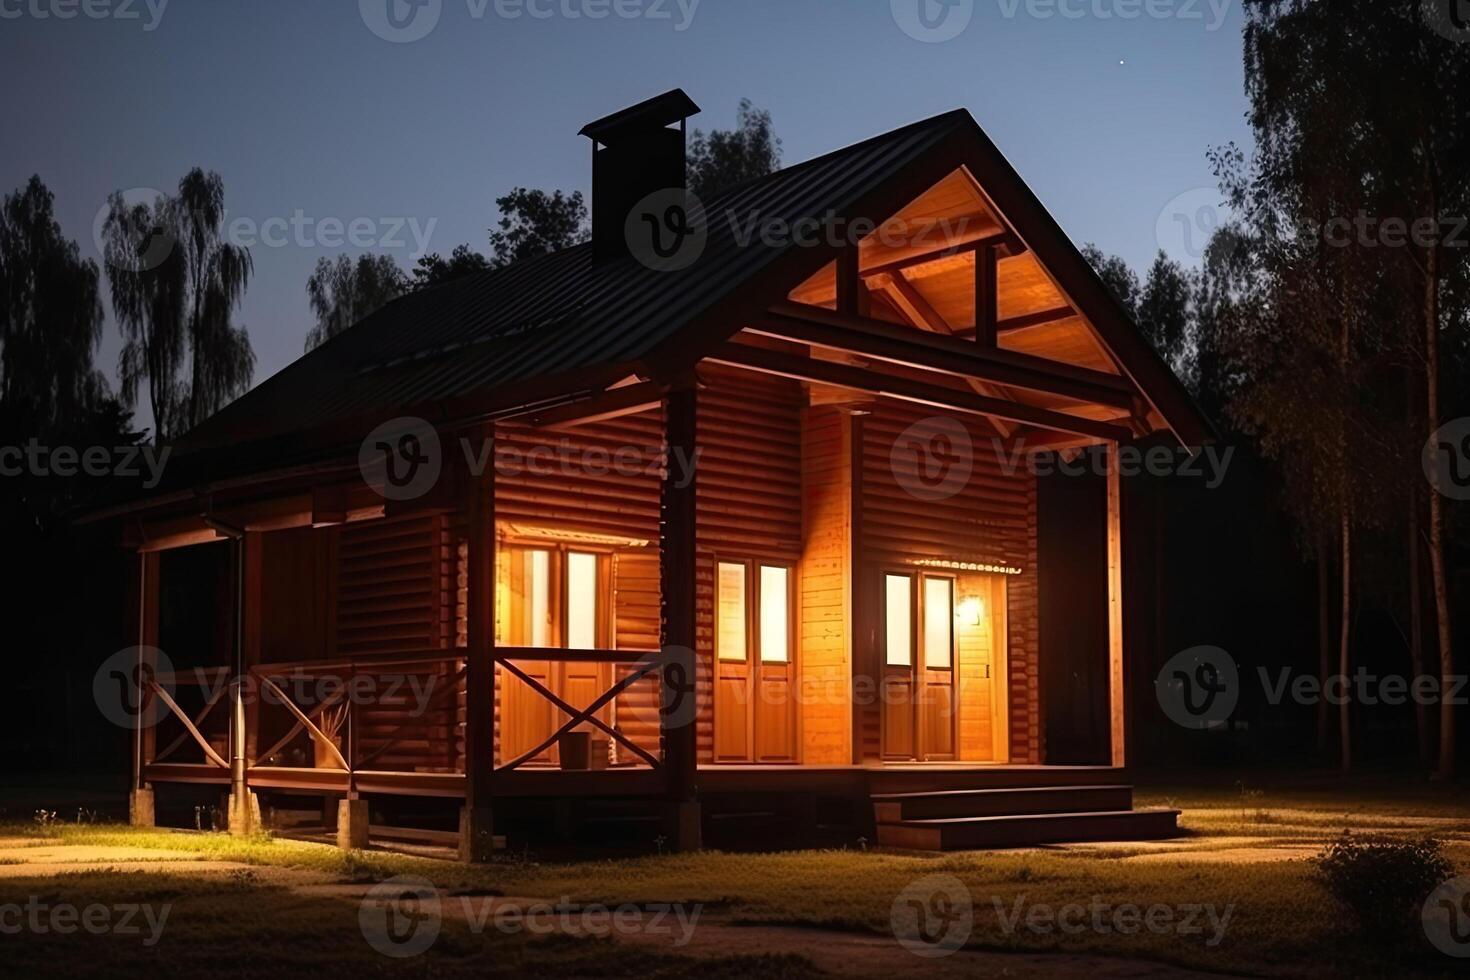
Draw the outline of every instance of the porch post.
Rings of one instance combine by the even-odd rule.
[[[471,490],[468,502],[468,542],[466,708],[464,751],[465,805],[461,812],[459,853],[464,862],[487,862],[493,855],[495,840],[492,813],[495,760],[495,631],[494,627],[496,552],[495,493],[493,455],[493,428],[487,428],[485,438],[490,441],[491,463],[484,474],[466,481]]]
[[[147,720],[149,695],[143,687],[155,666],[140,648],[136,672],[138,707],[134,736],[133,777],[129,795],[129,814],[131,826],[155,827],[154,791],[146,778],[146,767],[151,762],[155,748],[155,730]],[[137,563],[129,572],[131,606],[129,616],[129,636],[139,648],[155,647],[158,636],[158,589],[160,557],[155,551],[137,554]]]
[[[661,727],[668,807],[668,837],[675,852],[701,848],[701,808],[696,799],[697,753],[697,681],[695,583],[697,563],[696,536],[697,391],[692,379],[671,391],[664,401],[667,456],[661,490],[660,555],[661,591],[661,647],[667,662],[661,680]]]
[[[1124,654],[1123,568],[1121,481],[1117,442],[1107,444],[1107,556],[1109,632],[1109,696],[1111,747],[1111,765],[1121,768],[1126,765],[1126,734],[1127,728]]]
[[[241,532],[230,544],[234,559],[236,584],[235,603],[235,647],[232,658],[231,727],[231,789],[228,808],[228,829],[233,836],[246,835],[258,828],[261,822],[258,800],[247,784],[248,759],[253,753],[252,742],[254,727],[246,721],[258,708],[258,701],[248,689],[249,667],[258,659],[262,591],[261,534]]]

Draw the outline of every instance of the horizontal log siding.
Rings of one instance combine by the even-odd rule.
[[[701,368],[701,376],[708,386],[700,391],[698,403],[697,542],[699,553],[696,592],[698,719],[698,758],[701,763],[713,762],[714,727],[712,702],[714,629],[714,565],[719,558],[741,558],[795,565],[801,556],[802,536],[801,410],[805,399],[803,389],[797,383],[721,368]]]
[[[877,671],[880,653],[877,634],[879,569],[885,565],[909,565],[920,558],[991,564],[1023,569],[1021,575],[1007,577],[1010,738],[1012,762],[1039,763],[1042,755],[1037,665],[1036,480],[1024,466],[1010,465],[985,420],[882,399],[861,423],[863,447],[860,533],[865,580],[863,588],[873,620],[863,624],[864,648],[857,655],[861,669]],[[912,454],[894,450],[911,426],[936,417],[950,418],[964,426],[969,438],[970,475],[948,497],[938,500],[924,499],[906,489],[918,476]],[[875,705],[858,711],[863,756],[874,759],[880,752],[879,708]]]
[[[617,548],[612,567],[613,642],[617,649],[657,649],[659,645],[659,463],[664,435],[661,409],[557,431],[502,423],[496,429],[495,513],[502,538],[516,527],[607,535],[650,542],[647,546]],[[652,678],[636,685],[617,700],[612,722],[621,732],[655,755],[659,750],[658,681]],[[497,601],[497,634],[503,634],[506,594],[501,584]],[[515,679],[502,672],[497,677],[497,736],[501,691]],[[503,584],[508,571],[502,552],[497,574]],[[631,668],[617,667],[614,678],[621,679]],[[619,749],[623,761],[631,753]]]

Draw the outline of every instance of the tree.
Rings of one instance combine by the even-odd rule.
[[[407,291],[408,279],[391,256],[363,254],[354,264],[346,255],[340,255],[334,260],[321,257],[307,283],[307,291],[316,322],[306,337],[306,350],[310,351],[368,316]]]
[[[1452,242],[1453,216],[1470,213],[1470,190],[1462,164],[1470,150],[1470,108],[1458,94],[1470,69],[1470,51],[1446,24],[1429,23],[1428,16],[1445,16],[1449,7],[1412,0],[1248,0],[1246,63],[1253,124],[1267,165],[1259,169],[1276,192],[1294,186],[1299,196],[1321,197],[1324,187],[1352,186],[1336,214],[1338,245],[1334,263],[1352,267],[1355,278],[1374,287],[1373,306],[1381,318],[1383,353],[1415,368],[1422,379],[1423,412],[1409,426],[1418,433],[1399,453],[1401,469],[1414,468],[1418,446],[1444,423],[1442,351],[1463,344],[1470,260],[1463,242]],[[1447,685],[1453,676],[1453,627],[1444,554],[1444,504],[1438,493],[1428,493],[1425,541],[1433,582],[1441,676]],[[1439,773],[1447,778],[1455,771],[1455,713],[1450,699],[1441,699]],[[1416,493],[1409,495],[1413,527],[1420,504]]]
[[[742,99],[737,110],[737,124],[735,129],[726,131],[714,130],[707,134],[697,129],[692,135],[688,152],[688,186],[696,196],[708,200],[723,191],[749,180],[765,176],[781,168],[781,140],[775,136],[770,111],[755,109],[749,99]]]
[[[99,270],[94,262],[80,258],[77,242],[65,238],[54,216],[54,197],[38,176],[32,176],[24,188],[6,197],[0,210],[0,400],[12,418],[23,416],[36,431],[76,424],[88,410],[107,396],[107,381],[93,368],[93,357],[101,340],[104,315],[99,292]]]
[[[412,287],[416,290],[427,288],[449,282],[467,275],[489,270],[492,266],[487,259],[468,244],[461,244],[455,248],[447,261],[438,253],[433,253],[420,258],[413,271]]]
[[[158,442],[175,435],[205,419],[250,386],[255,360],[246,329],[232,322],[253,272],[249,250],[224,240],[220,232],[225,212],[223,182],[218,174],[195,168],[180,181],[178,194],[147,204],[128,205],[119,192],[111,196],[104,226],[104,248],[113,306],[126,341],[118,363],[124,403],[133,405],[140,383],[147,380]]]
[[[587,240],[590,233],[587,208],[580,192],[565,194],[559,190],[552,193],[518,187],[496,201],[500,214],[498,228],[491,231],[490,240],[492,251],[491,267],[500,268],[530,258],[564,249]]]
[[[1118,301],[1132,317],[1136,317],[1140,285],[1137,275],[1121,257],[1105,255],[1095,244],[1087,243],[1082,250],[1083,255]]]

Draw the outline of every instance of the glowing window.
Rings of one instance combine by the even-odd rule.
[[[790,658],[789,571],[784,567],[760,566],[760,656],[762,661],[768,663],[788,663]]]
[[[742,564],[721,562],[717,570],[717,644],[718,658],[723,661],[747,661],[747,567]]]
[[[902,575],[886,575],[885,583],[886,663],[890,666],[911,666],[913,662],[913,630],[912,615],[913,585],[911,577]]]
[[[925,578],[924,583],[924,665],[930,669],[949,669],[952,664],[953,649],[954,605],[953,581],[942,578]]]
[[[571,552],[567,554],[567,648],[589,650],[597,648],[598,598],[598,557],[594,554]]]

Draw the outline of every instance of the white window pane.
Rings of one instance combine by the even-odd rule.
[[[924,584],[924,662],[928,669],[948,669],[952,662],[953,626],[954,619],[953,596],[953,583],[947,579],[927,578]]]
[[[527,594],[528,645],[535,648],[550,647],[552,640],[550,613],[550,553],[543,550],[533,550],[526,553],[525,579]]]
[[[780,567],[762,566],[760,570],[760,654],[763,662],[774,663],[785,663],[789,661],[789,606],[788,569]]]
[[[885,578],[886,598],[886,663],[891,666],[910,666],[913,662],[912,603],[912,580],[909,576],[889,575]]]
[[[567,613],[568,629],[567,646],[572,649],[589,650],[597,648],[596,626],[598,619],[597,555],[572,552],[567,555]]]
[[[717,637],[718,659],[728,661],[747,661],[746,616],[747,603],[746,598],[746,568],[743,564],[719,563],[717,575],[718,610]]]

